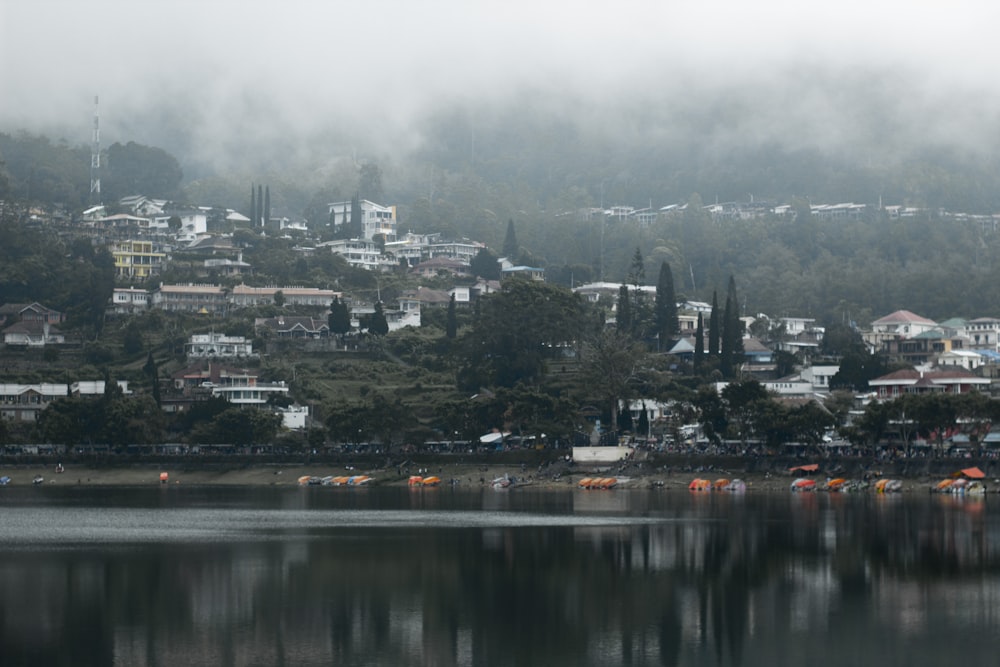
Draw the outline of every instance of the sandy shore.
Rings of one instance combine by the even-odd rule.
[[[221,468],[201,468],[177,466],[149,467],[102,467],[98,468],[67,466],[61,474],[50,466],[0,466],[0,477],[7,476],[12,486],[32,485],[37,475],[43,478],[42,485],[137,486],[161,485],[161,472],[168,475],[167,484],[200,486],[223,485],[266,486],[297,486],[299,478],[305,476],[370,475],[374,485],[406,485],[410,475],[435,475],[441,478],[443,486],[453,484],[463,488],[476,488],[490,485],[494,479],[506,476],[515,478],[517,486],[532,486],[550,488],[574,488],[583,477],[618,477],[621,488],[645,488],[686,489],[692,478],[701,477],[714,480],[723,477],[744,479],[749,490],[787,491],[795,474],[751,474],[716,471],[704,473],[655,470],[626,470],[619,472],[613,470],[563,466],[539,470],[516,465],[496,465],[458,464],[432,465],[427,468],[360,469],[318,465],[306,466],[265,465],[247,467]],[[938,478],[904,479],[904,490],[926,492]],[[993,490],[1000,487],[994,480],[986,480]],[[820,485],[827,478],[821,474],[814,477]]]

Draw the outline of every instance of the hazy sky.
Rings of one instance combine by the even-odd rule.
[[[513,91],[555,92],[576,109],[627,99],[662,98],[690,91],[719,91],[731,86],[758,87],[773,113],[819,113],[835,99],[837,78],[877,73],[902,82],[894,93],[901,106],[932,112],[930,133],[968,135],[970,117],[996,118],[999,80],[992,70],[1000,60],[1000,40],[995,39],[1000,3],[989,1],[776,1],[515,0],[215,1],[156,0],[0,0],[0,131],[60,129],[72,143],[88,143],[94,94],[100,94],[102,131],[109,141],[149,140],[162,110],[181,103],[189,132],[217,151],[241,133],[301,136],[346,119],[390,136],[405,136],[411,118],[447,101],[502,100]],[[781,92],[808,83],[813,71],[824,81],[802,97]]]

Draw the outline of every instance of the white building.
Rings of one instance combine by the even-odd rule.
[[[239,405],[262,405],[267,403],[269,398],[274,395],[284,395],[289,392],[289,388],[284,382],[274,383],[263,383],[255,382],[251,384],[243,385],[237,384],[213,387],[212,392],[213,397],[221,397],[231,403]]]
[[[190,358],[239,358],[256,356],[252,349],[252,342],[247,340],[242,336],[227,336],[220,333],[213,332],[206,334],[193,334],[185,347],[186,355]]]
[[[112,303],[109,311],[115,314],[130,314],[147,310],[150,304],[150,295],[148,291],[136,288],[114,288],[112,298]]]
[[[397,261],[390,255],[383,252],[379,245],[371,241],[356,239],[342,239],[319,244],[317,248],[324,248],[336,254],[340,255],[352,266],[369,270],[380,270],[393,268]]]
[[[381,234],[386,242],[396,241],[396,206],[383,206],[367,200],[360,200],[362,232],[361,238],[370,241]],[[351,223],[352,215],[352,201],[328,203],[331,226],[336,227]]]

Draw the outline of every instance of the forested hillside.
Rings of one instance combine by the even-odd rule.
[[[118,197],[138,193],[193,204],[248,210],[251,183],[269,183],[273,214],[322,223],[326,202],[360,195],[398,206],[401,231],[435,232],[485,241],[499,253],[508,221],[514,221],[520,245],[518,261],[546,267],[550,281],[568,284],[596,280],[623,281],[637,247],[652,267],[666,260],[675,270],[680,295],[707,301],[732,273],[741,281],[745,313],[810,316],[820,320],[861,322],[902,307],[932,317],[996,315],[987,297],[997,278],[997,234],[976,224],[939,215],[935,211],[990,213],[1000,210],[1000,172],[990,151],[948,147],[930,140],[907,147],[881,140],[871,120],[864,127],[872,142],[863,146],[856,137],[838,148],[818,140],[797,145],[779,141],[773,132],[754,141],[740,141],[728,124],[739,120],[721,104],[696,111],[689,103],[677,102],[668,117],[643,108],[618,117],[618,126],[605,125],[606,116],[568,118],[557,113],[525,112],[512,104],[493,109],[475,104],[427,115],[413,129],[416,149],[392,154],[358,154],[337,146],[320,162],[274,152],[266,164],[184,180],[184,162],[160,147],[115,142],[102,152],[102,195],[112,211]],[[18,132],[0,135],[0,196],[36,204],[62,204],[75,213],[89,205],[89,150],[85,145]],[[740,221],[713,221],[698,204],[752,199],[793,204],[799,215]],[[585,208],[623,204],[639,208],[688,203],[688,209],[648,225],[583,215]],[[867,203],[869,212],[861,219],[837,221],[810,218],[808,203]],[[877,211],[880,203],[918,206],[929,213],[891,221]],[[669,127],[665,118],[685,119],[688,133]]]

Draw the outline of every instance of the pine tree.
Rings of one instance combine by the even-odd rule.
[[[362,238],[364,233],[363,226],[362,210],[359,193],[355,193],[351,200],[350,227],[348,238],[353,238],[358,239]]]
[[[251,227],[255,226],[257,217],[256,212],[256,203],[255,186],[252,182],[251,187],[251,194],[250,213],[249,215]]]
[[[266,226],[269,224],[271,215],[271,206],[270,199],[269,186],[266,186],[265,190],[265,194],[263,210],[263,219],[262,226]]]
[[[696,375],[700,372],[704,359],[705,348],[704,343],[704,331],[703,314],[699,312],[697,322],[693,366],[693,370]]]
[[[254,220],[254,227],[263,226],[263,222],[262,218],[263,212],[263,189],[262,185],[258,184],[257,189],[257,207],[255,211],[256,216]]]
[[[513,220],[509,218],[505,239],[503,245],[503,253],[506,259],[516,264],[520,249],[516,236]]]
[[[743,354],[742,335],[742,323],[739,316],[739,310],[738,299],[734,277],[730,275],[722,327],[720,365],[720,369],[724,378],[733,378],[740,365]]]
[[[656,332],[662,345],[669,345],[679,333],[679,322],[672,273],[669,263],[663,262],[660,268],[655,297],[655,320]]]
[[[387,334],[389,330],[388,324],[384,314],[381,302],[376,302],[375,307],[375,311],[371,317],[369,332],[377,336],[383,336]]]
[[[633,326],[631,308],[631,304],[627,285],[621,285],[619,291],[616,320],[616,327],[618,332],[624,334],[631,334]]]
[[[719,345],[721,332],[720,329],[720,316],[718,307],[717,292],[713,290],[712,308],[709,320],[708,349],[708,354],[713,357],[719,355],[720,349]]]

